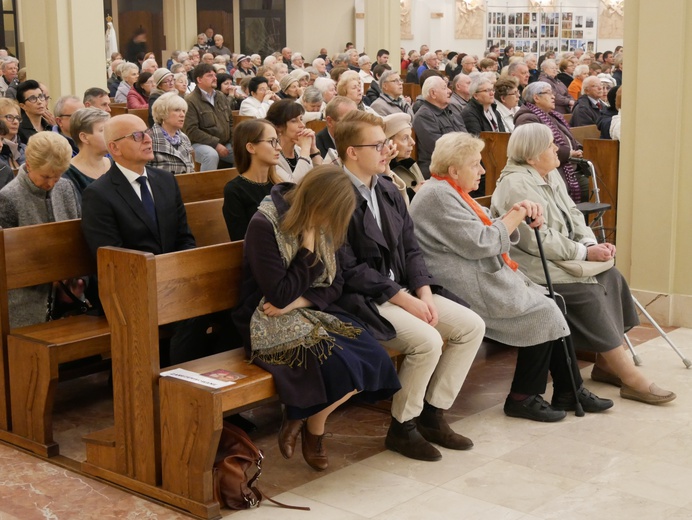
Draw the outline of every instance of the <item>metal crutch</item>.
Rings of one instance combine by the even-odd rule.
[[[585,415],[581,402],[580,402],[573,371],[572,364],[571,349],[573,348],[571,344],[571,336],[561,338],[572,388],[575,399],[575,415],[581,417]],[[535,235],[543,268],[550,297],[557,305],[557,303],[544,253],[541,239],[538,228],[534,228]],[[530,225],[532,219],[528,216],[525,221]],[[566,308],[561,311],[566,315]]]

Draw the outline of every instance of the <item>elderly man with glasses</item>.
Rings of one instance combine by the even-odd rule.
[[[371,108],[381,116],[385,116],[397,113],[405,113],[413,118],[413,112],[410,103],[403,96],[403,83],[398,73],[390,70],[383,73],[379,80],[379,84],[381,92],[379,98],[371,104]]]

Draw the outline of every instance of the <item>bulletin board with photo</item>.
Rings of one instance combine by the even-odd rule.
[[[487,21],[487,48],[493,45],[499,45],[501,55],[505,46],[511,44],[520,51],[542,54],[550,50],[563,52],[581,48],[587,51],[593,51],[596,46],[596,32],[597,8],[570,8],[564,7],[554,11],[545,11],[541,9],[528,9],[488,6]]]

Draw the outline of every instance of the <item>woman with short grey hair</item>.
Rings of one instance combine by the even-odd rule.
[[[564,83],[557,78],[559,71],[558,67],[554,59],[545,59],[541,65],[541,72],[539,76],[539,80],[548,83],[552,88],[555,98],[555,106],[554,110],[561,114],[565,114],[570,113],[576,101],[568,94],[567,87]]]
[[[155,123],[149,131],[152,139],[154,159],[147,165],[177,174],[190,173],[194,171],[194,165],[192,157],[192,146],[190,140],[182,131],[188,106],[184,99],[175,92],[168,92],[158,98],[152,107],[152,115]]]
[[[558,155],[560,162],[558,169],[566,184],[570,195],[577,204],[588,197],[588,179],[577,174],[576,169],[568,160],[572,157],[582,157],[581,145],[572,135],[569,125],[562,115],[555,110],[555,98],[551,84],[542,81],[538,81],[525,86],[523,93],[524,104],[516,114],[514,119],[515,129],[520,126],[531,123],[540,123],[547,126],[551,131],[555,143],[558,148]]]
[[[461,113],[467,132],[479,136],[482,131],[491,132],[505,132],[506,130],[501,116],[497,110],[495,101],[493,84],[485,77],[481,73],[472,78],[469,90],[471,97]]]
[[[444,135],[437,142],[431,160],[431,177],[420,189],[411,204],[410,212],[415,224],[415,233],[428,265],[440,283],[468,302],[472,310],[482,317],[486,325],[486,337],[519,348],[513,381],[503,409],[509,416],[549,422],[560,420],[566,416],[565,410],[574,409],[576,403],[561,338],[570,334],[567,323],[554,301],[545,297],[545,290],[523,275],[509,254],[510,246],[519,240],[518,225],[528,217],[533,218],[532,228],[540,227],[543,221],[542,208],[530,200],[523,200],[513,205],[500,217],[494,218],[468,194],[476,190],[484,171],[480,160],[483,141],[466,133],[458,132]],[[579,392],[579,400],[588,412],[598,412],[611,407],[613,401],[600,399],[585,389],[574,357],[572,369]],[[549,371],[553,374],[554,396],[550,405],[543,399]]]
[[[494,215],[502,215],[527,198],[542,206],[543,225],[535,227],[540,235],[543,253],[539,253],[535,232],[523,221],[518,224],[519,236],[512,244],[511,253],[521,270],[532,282],[543,285],[547,284],[541,257],[547,261],[548,271],[556,292],[565,303],[565,315],[575,348],[596,353],[597,357],[591,376],[595,380],[621,387],[620,397],[650,404],[662,404],[676,399],[674,393],[660,388],[635,367],[623,348],[624,333],[640,323],[628,285],[613,263],[616,251],[614,244],[599,243],[569,195],[556,170],[559,164],[558,149],[553,140],[553,135],[545,125],[533,123],[517,127],[510,138],[508,149],[509,160],[497,182],[497,186],[492,196],[491,209]]]
[[[121,80],[115,95],[115,103],[127,103],[127,94],[139,77],[139,67],[133,63],[127,62],[119,66]]]
[[[313,86],[319,89],[321,91],[324,103],[328,103],[337,95],[336,88],[336,82],[330,78],[322,77],[316,79]]]
[[[322,119],[324,109],[326,108],[321,91],[317,88],[313,86],[307,86],[304,91],[303,94],[298,102],[304,106],[306,112],[303,116],[303,122]]]
[[[79,150],[78,154],[72,158],[70,165],[63,177],[69,179],[74,185],[80,197],[86,187],[109,170],[112,162],[107,158],[108,152],[104,137],[105,124],[111,118],[108,113],[93,107],[76,110],[72,115],[70,122],[70,130],[71,136]]]

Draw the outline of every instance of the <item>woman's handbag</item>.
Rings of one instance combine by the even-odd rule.
[[[569,260],[567,261],[553,261],[557,266],[569,274],[576,277],[592,277],[602,273],[608,270],[614,266],[614,259],[609,260],[604,262],[592,261]]]
[[[259,506],[264,497],[256,484],[262,473],[263,453],[254,444],[243,430],[231,424],[224,422],[216,458],[213,468],[214,490],[215,497],[222,505],[234,510],[251,509]],[[310,510],[310,507],[303,507],[286,505],[271,499],[266,498],[271,502],[285,508],[301,510]],[[255,474],[248,478],[247,473],[248,469]]]

